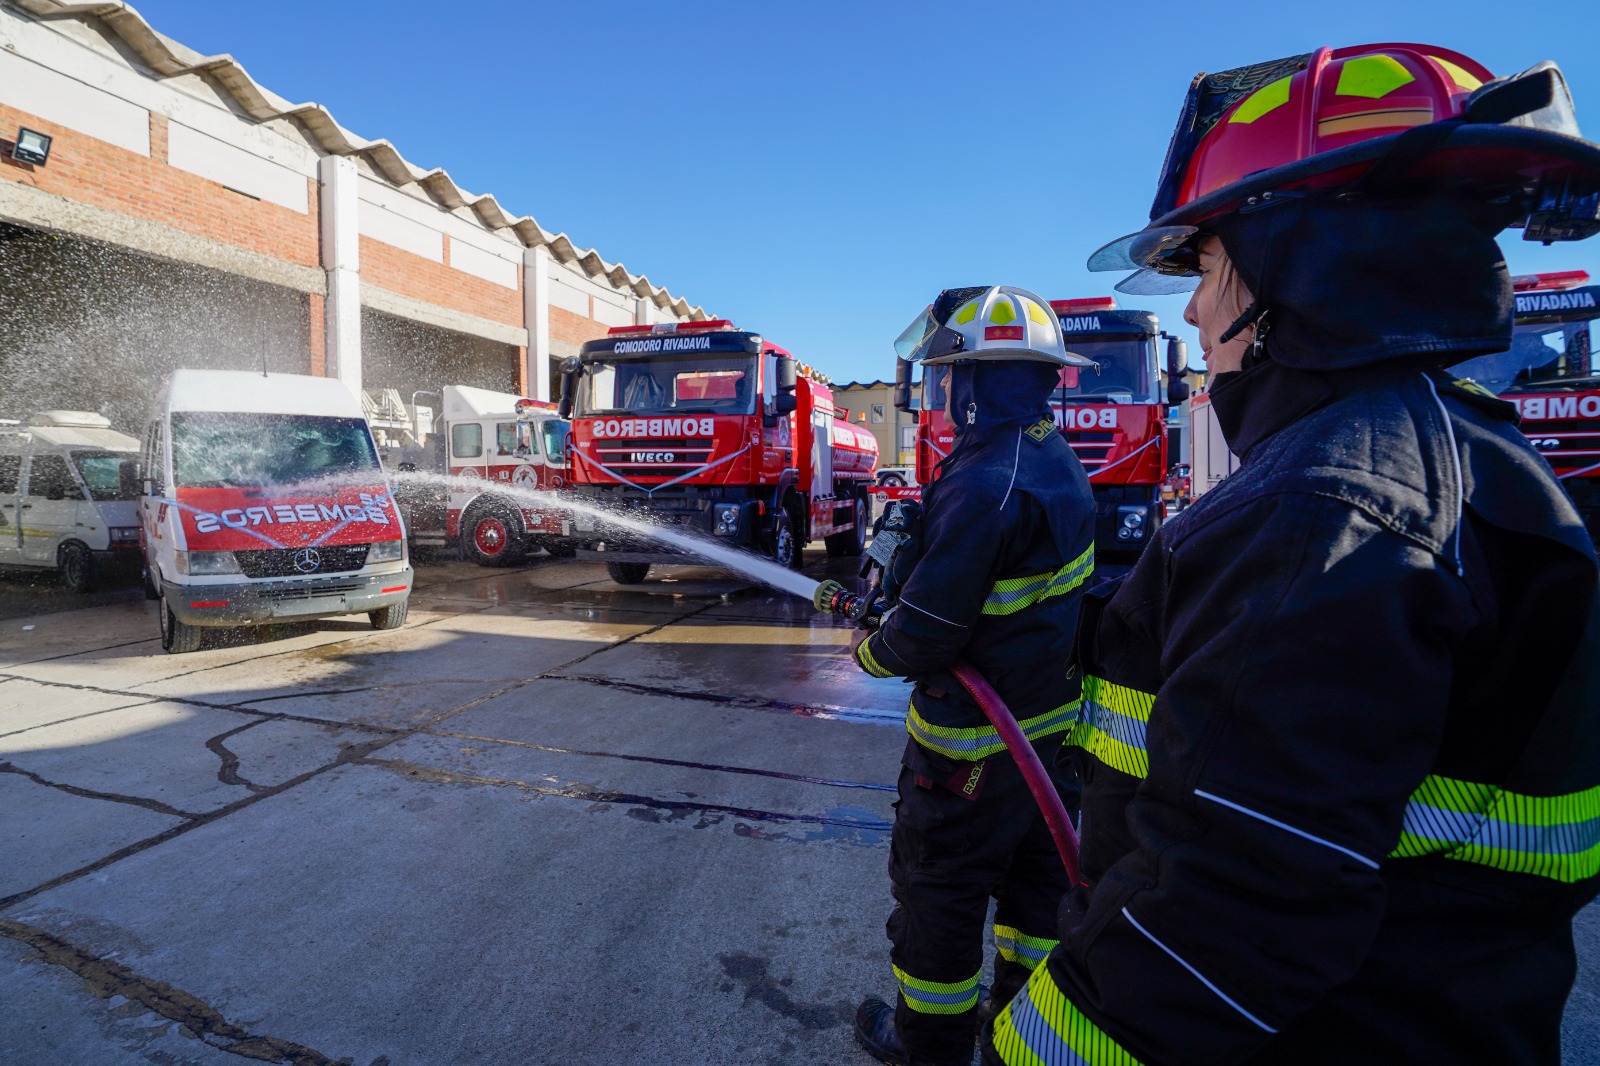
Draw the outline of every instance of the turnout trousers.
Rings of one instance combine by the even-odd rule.
[[[917,1066],[969,1066],[977,1033],[985,922],[991,897],[996,901],[994,932],[997,950],[990,993],[999,1005],[1009,1001],[1056,944],[1057,909],[1070,884],[1048,828],[1016,764],[1005,752],[978,763],[957,762],[932,753],[910,740],[900,776],[888,869],[895,905],[886,925],[899,992],[895,1020],[907,1053]],[[1060,738],[1051,737],[1034,744],[1069,812],[1076,816],[1078,788],[1070,771],[1054,766]],[[969,782],[975,790],[971,799],[961,793]]]

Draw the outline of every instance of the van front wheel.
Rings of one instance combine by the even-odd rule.
[[[369,621],[375,630],[392,630],[400,628],[407,619],[409,599],[372,611],[368,612]]]
[[[61,547],[59,554],[59,562],[63,583],[67,589],[80,594],[88,593],[94,590],[96,583],[96,569],[94,557],[85,545],[75,542],[69,542]]]
[[[196,651],[201,647],[203,634],[201,627],[190,625],[179,620],[172,611],[164,594],[158,604],[162,648],[169,653],[186,653]]]

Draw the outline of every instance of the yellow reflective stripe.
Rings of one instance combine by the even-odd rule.
[[[1235,111],[1229,121],[1230,123],[1249,124],[1289,102],[1292,74],[1271,83],[1258,90],[1244,101]]]
[[[973,300],[966,304],[957,311],[955,317],[955,321],[959,324],[966,324],[972,322],[976,316],[980,306],[978,300]]]
[[[993,1046],[1006,1066],[1142,1066],[1136,1058],[1075,1008],[1056,986],[1046,965],[1035,968],[1028,983],[994,1021]]]
[[[1516,873],[1526,873],[1570,884],[1600,875],[1600,786],[1554,796],[1533,796],[1508,791],[1495,786],[1430,774],[1412,794],[1407,804],[1401,837],[1390,858],[1440,856]]]
[[[912,737],[925,747],[954,759],[976,761],[1005,750],[1004,742],[992,726],[961,728],[936,725],[923,718],[913,702],[908,708],[907,728]],[[1071,729],[1078,716],[1079,700],[1017,723],[1030,741],[1035,742],[1044,737]]]
[[[1349,59],[1343,64],[1335,92],[1339,96],[1352,96],[1376,99],[1386,96],[1395,90],[1415,81],[1415,76],[1402,64],[1392,56],[1380,54]]]
[[[1052,939],[1029,936],[1012,927],[996,924],[993,928],[997,950],[1001,956],[1009,961],[1023,966],[1031,970],[1044,960],[1060,941]]]
[[[1007,325],[1017,317],[1009,299],[1003,296],[998,296],[989,315],[989,321],[996,325]]]
[[[883,678],[897,676],[880,665],[873,655],[869,646],[871,639],[870,635],[858,644],[855,652],[855,656],[859,664],[870,674],[876,677]]]
[[[1037,303],[1023,298],[1022,302],[1027,312],[1028,317],[1037,324],[1044,325],[1050,325],[1051,319]]]
[[[1010,615],[1047,599],[1071,592],[1083,584],[1093,573],[1093,545],[1091,544],[1076,558],[1055,572],[1000,580],[995,583],[982,608],[983,615]]]
[[[975,1008],[979,995],[979,983],[981,972],[964,981],[949,983],[927,981],[913,977],[894,965],[893,970],[900,987],[900,991],[908,1007],[917,1012],[932,1014],[958,1014]]]
[[[1103,763],[1129,775],[1142,778],[1148,776],[1148,756],[1146,730],[1155,698],[1153,694],[1110,682],[1091,674],[1084,679],[1081,720],[1075,725],[1066,743],[1083,749]]]

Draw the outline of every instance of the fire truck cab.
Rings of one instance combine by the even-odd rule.
[[[513,566],[537,546],[560,558],[575,554],[570,516],[553,498],[531,499],[518,491],[551,493],[567,484],[567,422],[557,415],[554,404],[476,387],[445,385],[437,394],[441,417],[431,418],[431,407],[416,404],[394,410],[399,394],[367,393],[367,409],[387,465],[401,473],[395,492],[414,548],[438,548],[457,545],[465,557],[483,566]],[[438,480],[405,479],[410,472],[438,475]]]
[[[1460,363],[1450,371],[1461,378],[1468,378],[1518,406],[1522,430],[1550,464],[1572,498],[1592,538],[1600,541],[1600,353],[1597,349],[1595,322],[1600,316],[1600,286],[1588,284],[1591,276],[1585,271],[1568,271],[1514,277],[1515,324],[1511,349]]]
[[[564,362],[561,414],[572,417],[570,461],[573,495],[597,507],[696,532],[729,545],[754,549],[797,569],[806,542],[824,539],[830,554],[859,554],[863,547],[878,446],[869,434],[837,419],[831,393],[821,375],[803,370],[789,352],[724,320],[615,328]],[[691,561],[635,531],[581,511],[574,513],[575,536],[583,543],[579,555],[605,560],[612,578],[625,585],[644,581],[651,564]]]

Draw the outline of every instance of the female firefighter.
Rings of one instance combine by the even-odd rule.
[[[1058,946],[996,1021],[984,1061],[1012,1064],[1466,1062],[1558,1063],[1562,1007],[1575,973],[1570,919],[1595,893],[1600,861],[1600,627],[1595,550],[1551,470],[1516,430],[1515,410],[1443,368],[1511,343],[1512,286],[1494,236],[1510,224],[1543,241],[1589,236],[1600,226],[1600,148],[1578,137],[1564,80],[1550,63],[1500,81],[1471,59],[1438,47],[1387,44],[1319,52],[1195,78],[1171,146],[1149,226],[1095,253],[1092,268],[1138,270],[1118,287],[1143,294],[1200,286],[1188,312],[1210,353],[1213,407],[1242,468],[1163,528],[1115,592],[1086,598],[1077,658],[1084,675],[1083,716],[1068,739],[1082,776],[1083,888],[1063,905]]]
[[[996,689],[1048,765],[1072,720],[1079,683],[1066,672],[1083,587],[1093,570],[1093,499],[1083,468],[1057,429],[1047,402],[1063,366],[1093,365],[1064,349],[1059,323],[1046,301],[1024,290],[1000,286],[948,290],[900,337],[898,354],[941,372],[949,364],[949,406],[957,442],[926,495],[919,546],[902,547],[886,576],[898,603],[854,653],[863,669],[877,677],[903,676],[914,681],[891,845],[890,878],[896,905],[886,925],[899,997],[895,1007],[873,997],[862,1003],[856,1019],[857,1041],[885,1063],[970,1066],[978,1023],[985,922],[990,899],[996,899],[994,995],[1001,1004],[1018,990],[1054,942],[1056,912],[1068,884],[1049,831],[1004,743],[948,669],[965,659]],[[1064,770],[1054,769],[1054,784],[1068,798],[1077,791]]]

